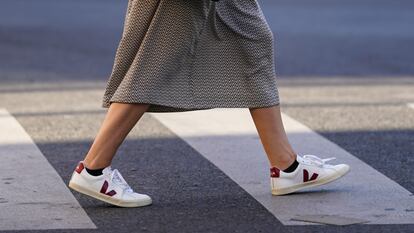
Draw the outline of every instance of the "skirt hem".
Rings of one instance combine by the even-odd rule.
[[[264,108],[269,107],[276,106],[280,105],[280,101],[261,104],[255,104],[247,102],[241,102],[233,103],[229,102],[224,104],[219,104],[208,106],[200,107],[188,107],[174,106],[174,105],[155,102],[143,101],[133,101],[115,100],[117,101],[102,102],[101,108],[109,108],[112,103],[122,103],[135,104],[133,103],[140,104],[149,104],[151,105],[146,112],[183,112],[190,111],[205,110],[217,108]]]

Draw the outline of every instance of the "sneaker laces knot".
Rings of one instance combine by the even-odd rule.
[[[303,160],[309,164],[318,165],[316,166],[322,167],[326,162],[337,158],[335,157],[325,158],[323,159],[315,155],[307,154],[308,155],[303,155]]]
[[[111,180],[122,187],[125,191],[129,192],[133,192],[132,188],[129,186],[121,174],[117,169],[113,169],[112,173],[111,174]]]

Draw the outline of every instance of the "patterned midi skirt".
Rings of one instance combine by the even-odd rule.
[[[108,80],[101,107],[108,108],[112,102],[127,103],[149,103],[148,112],[176,112],[217,108],[250,108],[267,107],[280,104],[276,80],[274,57],[274,36],[265,18],[257,0],[221,0],[217,2],[209,0],[129,0],[126,10],[123,32],[116,53],[111,75]]]

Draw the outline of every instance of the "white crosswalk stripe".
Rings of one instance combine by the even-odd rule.
[[[0,221],[0,230],[23,230],[58,229],[95,229],[96,227],[55,170],[49,163],[28,134],[13,116],[5,109],[0,109]]]

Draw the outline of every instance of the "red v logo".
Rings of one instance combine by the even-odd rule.
[[[303,169],[303,182],[307,182],[313,180],[314,180],[318,177],[318,173],[313,173],[310,179],[309,178],[309,172],[305,169]]]
[[[112,196],[116,194],[116,191],[114,190],[112,190],[108,192],[106,192],[108,188],[108,183],[105,179],[104,183],[101,188],[100,192],[109,196]]]

